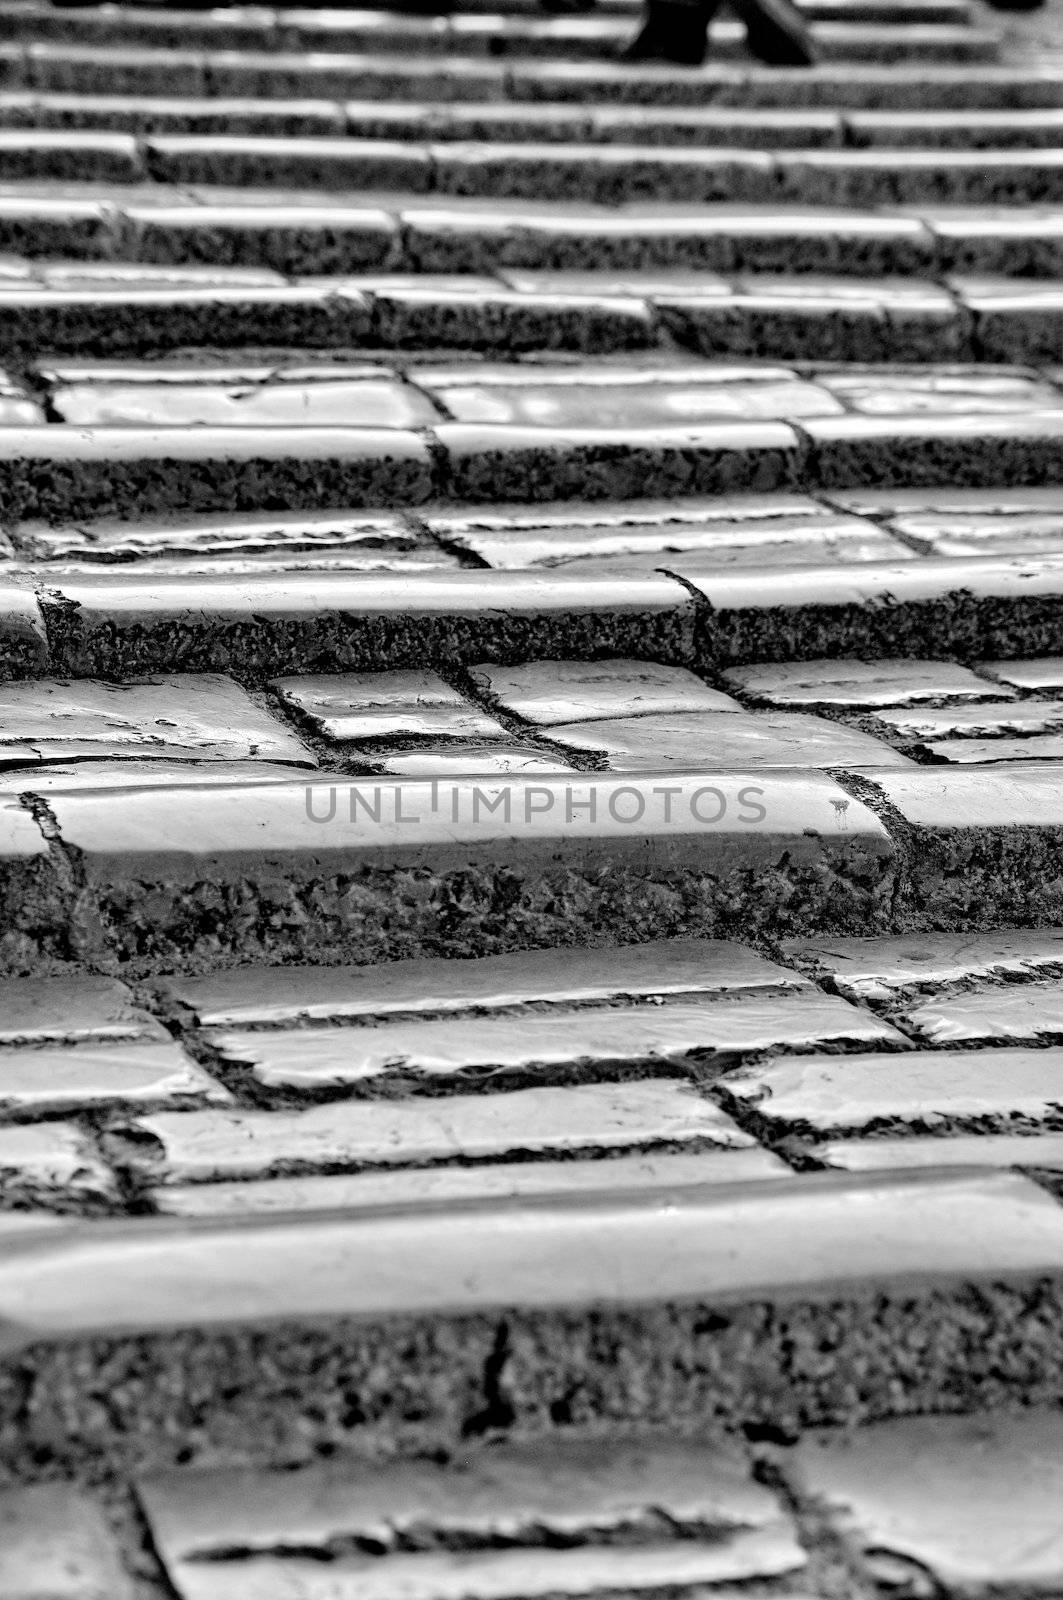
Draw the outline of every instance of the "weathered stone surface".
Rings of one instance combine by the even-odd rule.
[[[916,1169],[935,1169],[949,1167],[1013,1167],[1054,1173],[1063,1171],[1063,1133],[1029,1133],[1023,1134],[958,1134],[939,1136],[835,1140],[815,1144],[815,1159],[828,1167],[852,1171]]]
[[[714,995],[745,991],[807,989],[809,980],[743,946],[718,940],[676,939],[592,949],[569,947],[529,951],[474,960],[421,960],[342,968],[240,968],[203,977],[168,980],[168,988],[207,1026],[289,1025],[302,1021],[330,1021],[395,1012],[424,1013],[496,1009],[537,1002],[571,1003],[652,997],[688,993]]]
[[[518,775],[546,774],[577,770],[560,755],[536,753],[520,745],[499,743],[478,745],[469,745],[454,741],[447,745],[390,751],[375,748],[372,753],[373,765],[384,772],[406,777],[456,780],[469,777],[509,774]]]
[[[1059,731],[1063,726],[1063,701],[1032,701],[1005,702],[994,700],[975,706],[955,706],[906,710],[878,709],[877,720],[888,726],[899,739],[924,741],[980,739],[987,742],[1004,735],[1030,735]]]
[[[757,1146],[736,1149],[722,1148],[689,1154],[642,1153],[594,1159],[544,1160],[365,1171],[360,1173],[164,1186],[150,1190],[153,1207],[161,1214],[190,1217],[218,1217],[344,1210],[383,1206],[436,1204],[551,1195],[590,1196],[786,1178],[792,1171],[780,1158]],[[1052,1136],[1042,1136],[1039,1146]]]
[[[720,565],[765,561],[775,564],[813,564],[827,562],[905,559],[913,553],[870,520],[827,510],[809,498],[783,494],[639,501],[599,506],[566,501],[560,506],[485,508],[459,512],[429,511],[425,518],[432,530],[497,568],[562,567],[575,562],[670,568],[676,552],[699,552]]]
[[[216,564],[224,558],[238,560],[332,553],[356,563],[359,557],[411,554],[418,546],[399,514],[380,512],[353,514],[308,511],[296,514],[286,512],[204,517],[122,520],[103,518],[84,518],[58,525],[24,522],[19,532],[34,553],[59,561],[108,564],[146,560],[197,558]]]
[[[397,379],[382,375],[379,379],[330,380],[323,375],[316,383],[262,382],[233,387],[200,383],[66,385],[56,390],[52,401],[63,421],[84,426],[119,425],[249,425],[358,426],[408,428],[426,427],[439,420],[440,414],[427,397]]]
[[[685,1082],[658,1080],[624,1084],[522,1089],[506,1093],[432,1099],[338,1102],[297,1112],[211,1111],[141,1117],[113,1136],[113,1149],[147,1180],[180,1183],[294,1173],[510,1158],[631,1151],[659,1147],[747,1147],[755,1143],[715,1106]]]
[[[372,1028],[342,1028],[217,1034],[212,1039],[227,1061],[247,1065],[258,1083],[269,1089],[337,1089],[391,1078],[412,1083],[465,1078],[489,1082],[504,1073],[542,1081],[595,1075],[629,1065],[691,1064],[701,1057],[748,1053],[775,1048],[808,1048],[824,1044],[903,1044],[903,1037],[883,1021],[836,998],[809,992],[739,995],[699,1002],[671,1000],[661,1005],[567,1012],[555,1007],[545,1012],[474,1021],[466,1019],[382,1023]]]
[[[115,1175],[91,1147],[82,1130],[68,1123],[47,1122],[33,1125],[0,1128],[0,1200],[7,1206],[35,1205],[77,1214],[117,1204],[120,1195]]]
[[[980,1118],[1041,1120],[1059,1116],[1063,1094],[1060,1085],[1063,1050],[996,1049],[976,1052],[922,1051],[889,1058],[874,1055],[801,1057],[745,1068],[725,1080],[728,1092],[755,1106],[759,1114],[769,1121],[824,1130],[855,1128],[892,1122],[930,1124]]]
[[[973,980],[990,976],[1017,978],[1063,972],[1063,929],[1047,928],[1036,930],[1015,928],[986,933],[905,935],[810,942],[798,939],[783,941],[784,956],[819,978],[827,978],[840,993],[856,999],[887,999],[904,990],[931,990],[969,984]]]
[[[42,1113],[113,1106],[224,1103],[231,1099],[226,1090],[202,1070],[175,1042],[147,1042],[140,1044],[120,1041],[112,1045],[92,1043],[0,1050],[0,1108],[11,1111]]]
[[[432,671],[408,671],[354,675],[336,674],[280,679],[273,684],[284,702],[307,718],[316,729],[332,741],[371,739],[399,735],[465,738],[504,735],[506,729]]]
[[[862,1547],[873,1570],[890,1571],[896,1558],[917,1564],[953,1592],[979,1592],[990,1586],[1049,1590],[1063,1582],[1063,1534],[1058,1509],[1063,1488],[1063,1416],[1055,1409],[1041,1409],[981,1417],[924,1417],[877,1424],[853,1434],[812,1434],[798,1447],[792,1469],[803,1488],[829,1506],[834,1520]]]
[[[133,1600],[135,1586],[123,1566],[116,1541],[100,1505],[74,1486],[63,1484],[42,1484],[29,1487],[13,1487],[0,1491],[0,1590],[7,1600]]]
[[[751,1481],[747,1462],[726,1447],[671,1445],[654,1437],[617,1441],[605,1452],[599,1439],[575,1436],[543,1446],[513,1444],[464,1452],[448,1467],[409,1463],[359,1469],[306,1469],[295,1474],[227,1472],[172,1474],[142,1483],[139,1493],[169,1574],[186,1600],[236,1592],[241,1582],[277,1596],[313,1581],[314,1555],[360,1542],[386,1552],[384,1558],[348,1555],[329,1567],[333,1578],[374,1595],[501,1597],[520,1594],[589,1594],[622,1586],[636,1590],[732,1578],[776,1575],[801,1569],[806,1559],[784,1512],[769,1493]],[[436,1544],[459,1540],[473,1548],[401,1553],[403,1536]],[[659,1535],[660,1516],[688,1536],[670,1544]],[[618,1549],[605,1541],[632,1532],[644,1539]],[[575,1548],[543,1548],[543,1531],[549,1539]]]
[[[258,706],[238,684],[218,674],[161,677],[124,685],[89,680],[46,680],[8,685],[0,690],[0,765],[128,756],[227,761],[251,757],[316,767],[316,758],[289,728]]]
[[[601,755],[614,773],[715,767],[754,770],[764,767],[846,767],[907,765],[909,758],[859,730],[812,716],[784,713],[749,713],[737,709],[728,713],[705,712],[621,718],[551,726],[551,737],[568,747]]]
[[[587,662],[569,661],[539,661],[510,666],[480,666],[471,668],[472,679],[480,690],[499,702],[507,711],[539,726],[615,717],[707,710],[741,710],[737,701],[704,683],[687,669],[629,660]]]
[[[941,699],[990,700],[998,697],[998,686],[978,677],[973,671],[951,662],[923,662],[907,660],[831,660],[767,663],[728,669],[724,677],[747,693],[776,706],[828,705],[854,709],[911,704]]]
[[[1000,661],[983,663],[983,669],[1003,683],[1021,689],[1041,692],[1063,688],[1063,657],[1045,657],[1026,661]]]
[[[117,1040],[167,1037],[164,1028],[154,1017],[136,1005],[126,985],[112,979],[74,972],[55,978],[17,978],[0,982],[0,1044],[9,1044],[90,1040]]]
[[[989,987],[910,1005],[903,1014],[905,1022],[921,1037],[934,1044],[947,1044],[963,1042],[1034,1042],[1063,1038],[1063,984],[1057,981]]]
[[[831,926],[866,933],[872,908],[892,880],[894,845],[879,818],[825,774],[807,769],[789,772],[676,771],[667,784],[586,773],[436,787],[426,781],[376,782],[186,784],[127,792],[120,817],[105,790],[68,788],[49,797],[65,842],[79,852],[116,952],[139,968],[211,969],[241,961],[349,961],[353,946],[365,961],[420,954],[468,956],[572,939],[572,906],[593,926],[595,939],[743,933],[768,920],[777,934],[798,932],[785,907],[800,904],[801,928],[823,927],[823,901],[830,902]],[[409,897],[406,874],[428,870],[432,893]],[[449,905],[460,872],[466,912],[455,927]],[[669,886],[664,901],[646,897],[647,882]],[[338,873],[352,885],[338,900],[331,885]],[[702,885],[696,905],[687,906],[693,875]]]

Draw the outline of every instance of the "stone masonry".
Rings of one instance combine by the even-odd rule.
[[[990,12],[976,0],[803,0],[820,62],[807,72],[759,67],[723,19],[704,70],[620,64],[634,0],[552,17],[531,0],[478,0],[452,13],[0,2],[0,1600],[926,1600],[1063,1593],[1063,29],[1055,0],[1036,16]]]

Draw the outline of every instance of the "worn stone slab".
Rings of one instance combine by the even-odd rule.
[[[909,1123],[921,1126],[988,1119],[1040,1122],[1059,1117],[1063,1096],[1060,1076],[1063,1054],[1060,1050],[991,1049],[980,1051],[920,1051],[889,1058],[873,1055],[799,1057],[741,1069],[726,1079],[727,1092],[752,1105],[770,1125],[830,1131]]]
[[[359,1541],[386,1552],[382,1558],[351,1554],[330,1567],[341,1583],[378,1595],[496,1596],[609,1592],[618,1582],[634,1590],[800,1570],[806,1559],[785,1513],[770,1493],[750,1480],[748,1462],[725,1446],[691,1447],[654,1438],[618,1440],[604,1453],[599,1439],[576,1436],[547,1445],[502,1445],[489,1451],[465,1451],[448,1467],[412,1463],[361,1470],[310,1469],[284,1475],[242,1471],[172,1474],[142,1483],[139,1492],[158,1547],[182,1600],[199,1600],[234,1592],[242,1582],[281,1594],[292,1581],[292,1565],[312,1583],[313,1559],[342,1541],[355,1549]],[[442,1545],[446,1539],[474,1541],[480,1548],[403,1553],[399,1540],[407,1533]],[[688,1537],[668,1543],[656,1526],[658,1515]],[[606,1541],[631,1531],[644,1536],[620,1549]],[[543,1529],[549,1538],[578,1548],[543,1548]],[[630,1571],[621,1578],[620,1563],[630,1562]],[[293,1563],[291,1549],[306,1553]]]
[[[0,1050],[0,1109],[37,1115],[103,1107],[223,1104],[231,1100],[227,1091],[198,1066],[176,1043],[147,1041],[143,1043],[89,1043]]]
[[[17,586],[0,578],[0,679],[35,675],[45,669],[48,657],[47,639],[39,605],[32,590]]]
[[[514,715],[539,726],[614,717],[710,710],[740,710],[739,702],[709,686],[687,669],[631,660],[606,660],[590,662],[568,661],[539,661],[503,666],[490,664],[469,669],[475,686]]]
[[[350,515],[339,512],[306,511],[194,517],[140,518],[133,520],[79,517],[56,525],[28,521],[20,524],[20,537],[34,554],[58,561],[108,564],[158,558],[250,559],[326,552],[354,560],[361,555],[397,556],[415,551],[417,543],[399,514],[376,511]]]
[[[32,1206],[79,1214],[116,1207],[120,1199],[116,1176],[91,1146],[83,1131],[70,1123],[48,1122],[33,1125],[0,1128],[0,1199],[8,1206]],[[0,1531],[4,1525],[0,1509]]]
[[[921,918],[931,915],[936,926],[944,919],[954,928],[983,928],[1007,924],[1057,924],[1063,911],[1054,878],[1061,793],[1057,768],[1050,763],[1015,763],[1006,770],[983,767],[946,766],[875,772],[872,780],[910,827],[911,849],[905,891],[911,913]]]
[[[752,695],[777,706],[826,705],[857,709],[911,704],[940,700],[989,700],[998,698],[998,686],[979,677],[969,669],[949,661],[916,661],[901,659],[868,662],[855,659],[834,659],[760,664],[728,669],[725,679]]]
[[[1063,688],[1063,657],[1043,657],[1025,661],[994,661],[982,663],[982,669],[1005,685],[1036,692],[1043,692]]]
[[[573,763],[565,761],[560,755],[536,753],[518,744],[471,745],[454,742],[437,747],[422,746],[415,749],[383,750],[378,746],[372,750],[373,769],[403,777],[446,779],[454,780],[482,776],[546,774],[578,770]]]
[[[941,932],[862,939],[840,939],[811,942],[801,939],[783,941],[783,956],[849,998],[887,1001],[899,993],[964,986],[980,978],[1022,979],[1040,975],[1063,974],[1063,929],[1049,927],[1037,930],[1015,928],[983,933],[950,934]]]
[[[0,1590],[12,1600],[133,1600],[135,1589],[101,1505],[86,1492],[70,1484],[39,1484],[7,1488],[0,1493]]]
[[[51,402],[63,421],[86,426],[117,425],[155,426],[190,425],[368,426],[406,429],[430,426],[441,415],[428,399],[412,387],[392,378],[329,381],[324,375],[317,381],[303,384],[263,382],[236,387],[206,384],[71,384],[54,391]]]
[[[661,495],[690,492],[723,493],[781,490],[792,485],[802,447],[796,433],[782,421],[658,425],[654,429],[617,426],[530,427],[495,423],[442,423],[434,430],[447,455],[450,496],[474,501],[576,497],[612,500],[645,492]]]
[[[316,757],[290,729],[255,703],[245,690],[225,676],[191,674],[159,677],[130,686],[79,678],[75,683],[54,679],[8,685],[0,690],[0,765],[125,757],[227,761],[261,756],[264,760],[310,767],[317,766]]]
[[[568,1004],[691,993],[718,994],[746,991],[807,989],[809,980],[743,946],[710,939],[675,939],[591,949],[577,946],[528,951],[486,958],[395,962],[369,967],[240,968],[203,977],[167,980],[167,988],[207,1027],[282,1025],[405,1012],[442,1013],[455,1010],[490,1010],[541,1002]]]
[[[458,1162],[619,1153],[656,1149],[748,1148],[756,1142],[686,1082],[663,1079],[621,1084],[597,1084],[517,1089],[506,1093],[371,1101],[339,1101],[299,1111],[226,1111],[162,1113],[137,1118],[111,1134],[108,1149],[147,1182],[168,1184]]]
[[[1007,735],[1028,736],[1060,730],[1063,726],[1063,701],[1006,701],[993,699],[976,706],[921,707],[901,710],[876,708],[876,720],[890,728],[896,737],[907,740],[930,741],[977,739],[991,744],[996,738]]]
[[[423,671],[360,674],[326,674],[276,680],[273,686],[285,704],[308,720],[317,732],[334,741],[381,738],[395,735],[436,737],[471,738],[506,734],[503,726],[451,686],[435,672]]]
[[[826,1167],[856,1172],[866,1171],[914,1169],[938,1169],[950,1167],[1002,1167],[1049,1173],[1063,1172],[1063,1134],[1031,1131],[1025,1133],[926,1135],[920,1137],[831,1140],[813,1146],[815,1159]]]
[[[184,666],[250,670],[269,675],[424,666],[424,662],[476,662],[502,654],[522,659],[587,653],[687,660],[693,648],[694,603],[677,581],[660,575],[505,573],[454,570],[422,573],[254,573],[231,577],[155,578],[147,574],[116,577],[92,573],[54,579],[54,592],[77,606],[51,609],[58,650],[67,670],[128,676],[172,666],[176,655]]]
[[[873,1572],[895,1570],[898,1562],[914,1563],[954,1593],[982,1592],[990,1586],[1051,1590],[1063,1581],[1063,1534],[1058,1507],[1063,1486],[1063,1415],[1048,1407],[992,1416],[911,1418],[874,1425],[856,1433],[811,1435],[800,1442],[790,1469],[796,1482],[828,1508],[832,1519],[862,1550]]]
[[[366,1429],[349,1415],[350,1368],[331,1359],[385,1364],[373,1388],[367,1372],[358,1392],[372,1407],[372,1437],[382,1423],[402,1432],[393,1379],[404,1371],[403,1414],[416,1404],[419,1438],[457,1443],[468,1419],[482,1410],[482,1366],[504,1316],[510,1339],[506,1383],[516,1427],[550,1428],[550,1408],[581,1371],[603,1385],[597,1407],[617,1422],[695,1420],[856,1421],[960,1393],[971,1403],[1054,1397],[1053,1318],[1029,1316],[1052,1295],[1063,1249],[1063,1217],[1054,1198],[1013,1172],[856,1176],[835,1173],[646,1195],[545,1202],[213,1223],[144,1219],[24,1235],[5,1249],[1,1290],[6,1348],[59,1374],[105,1352],[111,1378],[137,1355],[135,1395],[116,1383],[106,1421],[70,1373],[62,1460],[107,1459],[145,1471],[204,1459],[238,1438],[245,1459],[300,1458],[294,1443],[367,1442]],[[787,1361],[793,1317],[809,1318],[816,1347],[841,1314],[845,1306],[845,1387],[821,1369],[809,1380]],[[194,1350],[204,1404],[191,1450],[172,1402]],[[324,1342],[307,1366],[272,1377],[272,1362],[284,1358],[284,1328],[294,1329],[304,1361],[312,1328]],[[702,1364],[691,1387],[685,1378],[694,1337],[701,1361],[728,1374],[728,1390],[706,1404]],[[922,1337],[918,1374],[881,1333],[883,1322]],[[18,1445],[35,1446],[53,1420],[36,1411]],[[148,1413],[169,1425],[135,1435],[125,1420]],[[420,1343],[429,1318],[446,1346]],[[625,1371],[617,1377],[613,1352],[624,1337]],[[786,1327],[776,1343],[771,1327],[776,1306]],[[675,1345],[661,1338],[666,1323],[681,1329]],[[874,1345],[863,1332],[874,1305]],[[941,1343],[924,1339],[927,1326],[941,1330]],[[260,1359],[266,1324],[272,1358]],[[295,1416],[274,1401],[283,1390]]]
[[[115,427],[85,429],[59,424],[40,429],[8,428],[0,432],[0,475],[7,504],[26,517],[63,520],[90,515],[128,516],[133,508],[150,513],[227,512],[259,509],[264,493],[282,510],[322,509],[380,503],[412,504],[428,497],[431,482],[430,461],[423,440],[403,429],[314,427]]]
[[[548,382],[545,372],[538,383],[531,382],[531,373],[511,386],[478,384],[473,371],[463,385],[429,386],[429,392],[438,395],[455,421],[470,424],[482,423],[551,428],[610,427],[640,429],[699,426],[705,423],[751,421],[841,415],[844,407],[824,389],[794,377],[776,382],[743,382],[738,374],[713,382],[711,371],[696,369],[685,375],[679,368],[667,383],[658,380],[624,383],[619,372],[612,384],[574,381],[571,373],[563,383]]]
[[[586,1196],[787,1178],[792,1170],[771,1152],[755,1146],[741,1149],[715,1149],[689,1154],[654,1154],[614,1155],[607,1159],[571,1159],[370,1171],[348,1174],[164,1186],[150,1190],[152,1205],[159,1214],[188,1217],[223,1217],[346,1210],[384,1206],[439,1204],[553,1195]]]
[[[1056,405],[1058,396],[1049,383],[1006,372],[944,367],[897,369],[893,367],[878,366],[854,370],[826,370],[815,373],[815,381],[858,414],[888,416],[898,415],[1022,413]]]
[[[504,1076],[535,1082],[590,1078],[629,1068],[693,1067],[697,1061],[774,1049],[807,1049],[826,1044],[903,1046],[906,1041],[892,1026],[840,999],[811,990],[778,994],[745,994],[699,1002],[672,1000],[665,1004],[569,1012],[558,1009],[504,1018],[392,1022],[369,1028],[290,1029],[266,1032],[211,1034],[211,1041],[228,1063],[246,1067],[259,1085],[270,1090],[337,1090],[392,1080],[408,1087],[451,1081],[489,1084]]]
[[[908,1007],[903,1014],[905,1023],[929,1043],[944,1045],[962,1042],[1038,1042],[1063,1038],[1063,986],[1055,982],[1032,982],[1023,984],[987,987],[925,1001]]]
[[[409,779],[397,786],[372,781],[188,785],[128,791],[118,814],[110,796],[96,789],[53,791],[49,801],[67,845],[78,851],[115,951],[141,971],[163,964],[186,972],[246,961],[382,960],[415,954],[480,955],[571,939],[574,913],[595,930],[595,939],[738,934],[770,922],[777,934],[797,933],[796,906],[806,933],[828,924],[846,932],[870,932],[873,905],[889,893],[894,847],[880,819],[821,772],[672,772],[668,785],[590,774],[443,785]],[[464,911],[457,927],[449,908],[459,875]],[[240,884],[239,907],[218,896],[222,884]],[[651,882],[669,887],[664,899],[646,895]],[[346,881],[342,897],[334,896],[337,874]]]
[[[762,767],[857,767],[872,763],[884,766],[907,764],[908,758],[857,729],[812,716],[787,713],[750,713],[738,709],[730,712],[703,712],[606,719],[593,722],[552,725],[551,737],[572,748],[601,755],[613,772],[682,769],[697,765],[756,769]]]
[[[56,1043],[95,1039],[168,1038],[160,1022],[136,1004],[127,986],[113,979],[76,972],[53,978],[14,978],[0,981],[0,1044],[49,1042]]]

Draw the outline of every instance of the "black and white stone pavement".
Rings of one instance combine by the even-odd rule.
[[[804,73],[758,66],[725,20],[703,71],[619,63],[637,6],[548,18],[529,0],[481,1],[452,14],[0,2],[0,1600],[940,1600],[1063,1593],[1063,33],[1057,4],[1031,16],[988,11],[974,0],[804,0],[821,63]]]

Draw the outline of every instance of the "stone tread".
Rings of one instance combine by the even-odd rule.
[[[821,65],[805,73],[753,66],[727,21],[702,72],[617,63],[635,7],[545,19],[523,1],[435,18],[369,11],[64,7],[0,7],[0,1475],[0,1591],[16,1600],[514,1600],[757,1589],[854,1599],[911,1578],[957,1596],[1060,1588],[1063,906],[1058,888],[1063,505],[1056,483],[1063,435],[1060,57],[951,0],[808,0]]]

